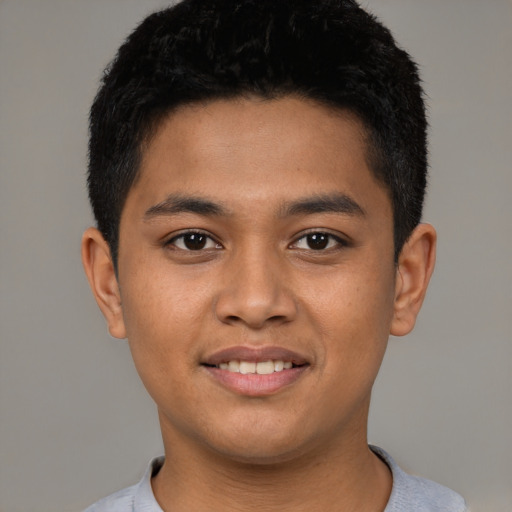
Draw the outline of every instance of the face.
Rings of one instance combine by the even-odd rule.
[[[129,193],[121,218],[118,277],[122,315],[115,332],[126,334],[139,375],[158,406],[164,438],[190,440],[220,455],[249,461],[283,460],[312,450],[331,449],[356,435],[364,438],[371,389],[383,357],[393,317],[395,293],[395,274],[391,204],[386,190],[373,178],[367,163],[362,125],[350,114],[334,113],[315,103],[292,98],[273,100],[245,99],[214,102],[180,109],[162,124],[145,151],[140,177]]]

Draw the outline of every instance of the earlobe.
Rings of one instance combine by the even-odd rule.
[[[436,231],[430,224],[420,224],[415,229],[402,249],[399,258],[397,269],[394,304],[394,310],[390,333],[396,336],[402,336],[408,334],[413,328],[425,296],[426,292],[435,264],[436,242]]]
[[[107,322],[109,331],[112,336],[118,338],[126,338],[126,332],[122,312],[121,297],[109,246],[99,231],[95,228],[88,228],[83,234],[81,249],[83,266],[96,301]]]

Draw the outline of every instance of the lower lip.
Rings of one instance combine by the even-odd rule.
[[[256,397],[261,396],[266,396],[274,394],[298,380],[309,366],[305,365],[296,367],[265,375],[255,374],[243,374],[219,369],[221,368],[204,366],[205,370],[216,380],[225,387],[237,394]]]

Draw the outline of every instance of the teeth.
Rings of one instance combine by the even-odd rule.
[[[228,370],[232,372],[239,372],[239,362],[237,361],[229,361],[228,366]]]
[[[239,370],[241,374],[255,373],[256,371],[256,364],[255,362],[251,362],[241,361],[239,366]]]
[[[231,361],[222,363],[217,366],[222,370],[226,370],[230,372],[245,374],[256,374],[265,375],[282,371],[285,369],[290,369],[294,366],[291,361],[271,360],[255,363],[257,362],[231,360]]]
[[[264,375],[273,373],[275,369],[275,366],[273,361],[268,361],[264,362],[258,362],[256,365],[256,373],[259,374]]]

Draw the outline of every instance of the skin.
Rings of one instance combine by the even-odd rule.
[[[152,483],[155,495],[163,510],[310,510],[384,510],[393,483],[387,467],[367,447],[366,432],[370,395],[390,334],[403,335],[412,329],[425,294],[435,259],[435,230],[427,224],[418,226],[401,252],[397,265],[394,260],[392,209],[388,193],[368,169],[363,125],[353,116],[293,97],[272,100],[236,99],[183,107],[163,122],[145,149],[140,176],[130,191],[122,213],[117,278],[106,242],[94,227],[86,231],[83,240],[83,261],[91,286],[113,336],[128,339],[137,370],[158,408],[167,461]],[[235,346],[254,348],[276,346],[299,353],[308,364],[297,379],[269,394],[250,396],[225,387],[203,365],[216,351]],[[208,202],[219,210],[176,207],[167,200],[180,196]],[[204,248],[189,250],[183,237],[191,229],[208,237]],[[310,233],[329,235],[325,249],[312,249]],[[329,209],[311,206],[311,199],[337,199]]]

